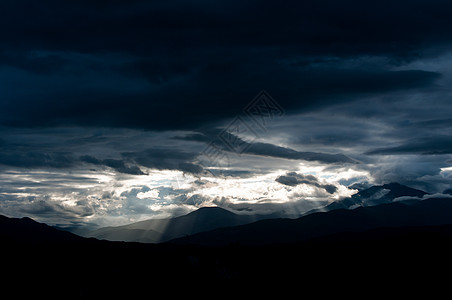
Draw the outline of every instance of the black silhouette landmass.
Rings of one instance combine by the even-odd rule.
[[[233,297],[238,295],[255,297],[273,295],[280,297],[303,295],[334,296],[369,295],[380,296],[395,295],[407,297],[427,292],[430,297],[447,291],[452,263],[452,199],[428,199],[413,205],[397,203],[312,214],[295,220],[285,219],[264,220],[245,225],[219,229],[176,240],[170,243],[154,244],[103,241],[92,238],[83,238],[28,219],[0,218],[0,238],[3,262],[2,293],[12,295],[17,299],[120,299],[153,298],[160,294],[170,297],[186,296]]]
[[[5,240],[9,240],[13,242],[33,243],[54,242],[80,241],[84,238],[69,232],[57,229],[42,223],[39,223],[27,217],[19,218],[10,218],[0,215],[0,239]]]

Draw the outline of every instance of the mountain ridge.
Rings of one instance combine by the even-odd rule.
[[[208,232],[204,232],[170,241],[171,243],[206,245],[224,245],[237,243],[248,245],[255,245],[299,242],[324,235],[350,231],[364,231],[380,227],[401,226],[420,226],[452,224],[452,200],[447,198],[433,198],[409,205],[398,202],[365,207],[360,207],[353,209],[338,209],[325,212],[314,213],[295,219],[275,219],[263,220],[248,224],[232,227],[216,229]]]
[[[216,229],[226,227],[231,227],[243,225],[266,219],[273,219],[280,218],[279,214],[265,215],[251,215],[237,214],[226,209],[218,207],[203,207],[184,215],[166,219],[153,219],[141,221],[125,225],[113,227],[104,227],[90,232],[84,236],[113,241],[139,242],[148,243],[159,243]],[[359,207],[365,207],[391,203],[397,198],[404,196],[420,198],[427,194],[426,192],[393,182],[381,185],[373,186],[362,190],[350,197],[336,201],[328,205],[321,209],[315,209],[303,214],[303,216],[322,211],[330,211],[338,209],[349,209]]]
[[[98,229],[87,234],[86,236],[115,241],[155,243],[164,242],[176,238],[201,232],[208,231],[218,228],[225,227],[236,226],[249,223],[269,216],[267,215],[254,215],[236,214],[226,209],[218,207],[203,207],[185,215],[167,219],[152,219],[115,227],[106,227]]]
[[[307,214],[315,212],[327,211],[344,208],[346,209],[355,208],[359,206],[373,206],[383,204],[392,203],[397,198],[405,196],[421,198],[429,193],[416,189],[394,182],[381,185],[375,185],[362,190],[351,196],[334,202],[321,209],[315,209],[308,212]]]

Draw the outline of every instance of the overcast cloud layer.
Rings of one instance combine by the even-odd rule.
[[[373,3],[362,1],[214,1],[19,1],[0,2],[0,213],[12,216],[31,216],[41,221],[68,226],[120,224],[142,219],[180,214],[205,206],[218,205],[241,213],[282,211],[294,215],[354,193],[353,184],[381,184],[395,181],[433,193],[440,193],[452,186],[452,62],[452,4],[448,1],[380,1]],[[264,89],[282,111],[257,128],[245,109]],[[240,144],[240,152],[224,139]],[[249,131],[236,131],[238,122]]]

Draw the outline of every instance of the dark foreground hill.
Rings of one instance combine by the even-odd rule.
[[[78,241],[83,240],[83,238],[72,233],[56,229],[45,224],[36,222],[28,217],[20,218],[10,218],[0,215],[0,237],[3,241],[8,240],[19,242],[31,243],[48,242],[56,241],[60,242],[65,241]]]
[[[430,296],[443,292],[442,287],[448,287],[448,271],[452,265],[452,229],[451,225],[386,228],[354,233],[340,233],[292,244],[249,246],[235,244],[218,247],[210,247],[195,245],[148,244],[102,241],[77,237],[70,238],[65,234],[55,234],[54,228],[26,219],[28,230],[38,232],[42,236],[54,236],[50,239],[36,239],[24,232],[20,219],[4,219],[1,223],[2,275],[2,293],[12,295],[17,299],[124,299],[153,298],[157,295],[165,295],[169,297],[192,296],[225,297],[250,296],[255,297],[273,295],[280,297],[293,296],[294,292],[305,295],[312,293],[325,296],[361,295],[362,290],[372,291],[372,295],[397,295],[402,296],[419,295],[421,289],[427,290]]]

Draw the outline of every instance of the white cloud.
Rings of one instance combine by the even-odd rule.
[[[137,194],[137,198],[141,199],[154,198],[159,198],[159,191],[156,189],[151,190],[146,192],[141,192]]]
[[[77,222],[94,222],[104,226],[123,224],[156,217],[168,217],[174,214],[185,213],[202,206],[225,205],[233,209],[249,209],[266,213],[272,210],[285,210],[297,214],[342,197],[354,193],[333,180],[353,173],[348,170],[343,170],[344,174],[335,178],[331,177],[332,171],[323,172],[325,167],[301,164],[295,169],[317,176],[322,184],[333,184],[338,188],[334,194],[329,194],[323,189],[303,184],[292,186],[283,185],[274,180],[279,176],[285,174],[287,170],[278,170],[271,172],[243,177],[205,177],[197,178],[179,171],[157,170],[149,170],[148,175],[117,174],[107,170],[93,170],[75,169],[70,173],[60,170],[34,171],[17,170],[0,173],[0,197],[10,201],[3,201],[0,206],[0,212],[12,216],[21,216],[21,212],[27,211],[28,215],[33,216],[39,221],[54,224]]]

